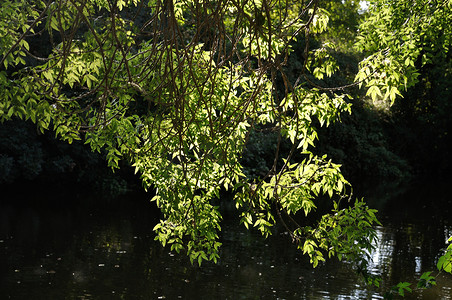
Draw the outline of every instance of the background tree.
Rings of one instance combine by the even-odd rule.
[[[361,36],[358,46],[368,53],[381,48],[385,72],[381,73],[383,80],[391,81],[403,91],[404,99],[392,99],[395,105],[391,108],[393,127],[393,143],[398,149],[399,153],[404,153],[420,175],[447,175],[450,164],[450,153],[447,147],[450,141],[449,129],[452,127],[450,117],[452,93],[450,88],[451,76],[451,29],[452,22],[450,1],[423,2],[419,1],[403,1],[397,4],[385,1],[370,2],[372,6],[367,21],[361,25]],[[398,143],[401,139],[405,143]]]

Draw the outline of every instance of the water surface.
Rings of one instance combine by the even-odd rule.
[[[373,259],[369,266],[371,272],[383,278],[383,287],[379,290],[367,287],[349,263],[331,260],[313,270],[305,257],[291,244],[288,236],[281,230],[265,241],[258,232],[245,230],[229,213],[225,215],[221,237],[223,244],[219,264],[205,263],[200,267],[191,265],[185,256],[173,253],[156,242],[152,230],[158,219],[153,207],[143,195],[128,195],[116,200],[107,200],[75,193],[51,194],[41,191],[30,194],[25,192],[12,194],[0,201],[0,298],[9,299],[239,299],[382,299],[382,292],[400,281],[415,282],[424,271],[435,270],[435,263],[447,237],[452,235],[451,204],[445,189],[436,188],[435,192],[421,192],[417,185],[396,194],[373,193],[369,198],[371,205],[378,206],[383,226],[377,227],[379,242],[371,255]],[[438,286],[428,290],[415,292],[406,299],[452,299],[452,275],[442,273],[438,278]]]

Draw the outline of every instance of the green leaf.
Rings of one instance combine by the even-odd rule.
[[[11,118],[14,112],[14,106],[11,106],[8,111],[7,116],[9,118]]]
[[[429,275],[433,272],[426,272],[422,274],[419,281],[417,285],[418,288],[429,288],[437,284],[434,276]]]
[[[368,96],[370,95],[373,101],[374,99],[374,102],[377,98],[377,96],[383,97],[382,96],[381,91],[379,87],[375,85],[372,85],[368,90],[366,94],[366,96]]]
[[[390,94],[390,98],[393,103],[396,97],[396,95],[400,95],[398,96],[403,97],[402,95],[396,87],[391,87]]]
[[[26,40],[22,40],[21,43],[22,46],[28,51],[29,51],[29,45],[27,41]]]
[[[407,282],[399,282],[396,287],[398,288],[398,294],[402,296],[405,296],[405,291],[410,292],[412,292],[412,289],[409,287],[411,284]]]

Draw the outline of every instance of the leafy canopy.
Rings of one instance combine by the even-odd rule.
[[[340,167],[326,157],[313,154],[318,128],[339,120],[340,114],[351,110],[343,87],[325,87],[322,80],[334,74],[338,69],[331,51],[334,47],[326,43],[314,46],[309,42],[328,30],[329,13],[320,1],[272,0],[149,0],[72,0],[42,1],[11,0],[0,3],[0,121],[18,118],[32,120],[40,131],[53,130],[57,137],[70,142],[81,138],[95,151],[105,151],[109,167],[118,168],[121,160],[127,161],[140,173],[145,188],[156,189],[154,200],[162,212],[163,218],[154,228],[161,243],[176,251],[186,251],[192,261],[218,260],[221,215],[212,200],[220,197],[220,190],[231,190],[242,223],[247,227],[257,227],[266,237],[278,218],[301,250],[308,255],[315,266],[327,256],[350,259],[361,255],[376,236],[371,226],[377,222],[375,212],[359,200],[344,207],[338,202],[346,197],[349,184],[340,172]],[[372,54],[362,62],[356,80],[368,88],[367,93],[374,98],[381,95],[392,100],[400,93],[401,84],[409,85],[416,76],[411,63],[419,53],[405,37],[424,32],[404,32],[403,22],[394,22],[385,28],[379,18],[387,19],[391,16],[382,0],[379,16],[370,15],[362,27],[358,47]],[[244,174],[241,158],[250,133],[263,128],[276,132],[278,137],[274,163],[261,178],[247,178]],[[313,224],[299,224],[297,213],[308,215],[316,208],[316,199],[323,195],[333,198],[333,209]],[[302,71],[291,82],[284,70],[296,40],[303,43]],[[385,49],[370,32],[402,42],[405,48],[394,48],[389,40]],[[287,154],[280,149],[283,139],[292,144]]]

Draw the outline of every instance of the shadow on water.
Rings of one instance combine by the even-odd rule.
[[[238,299],[382,299],[381,291],[366,287],[349,263],[332,261],[314,269],[294,246],[284,232],[277,232],[265,241],[259,233],[242,228],[235,219],[226,217],[223,223],[221,257],[218,264],[204,263],[202,267],[192,266],[184,255],[174,254],[154,241],[153,227],[159,218],[146,196],[131,194],[109,201],[77,193],[47,193],[43,191],[31,193],[25,190],[21,194],[11,193],[0,201],[0,298],[9,299]],[[435,270],[435,262],[445,244],[445,239],[452,234],[451,201],[446,188],[432,187],[421,189],[416,184],[393,196],[378,196],[378,192],[369,190],[368,198],[371,205],[379,205],[384,226],[376,228],[380,239],[372,256],[373,260],[368,270],[383,277],[383,289],[388,289],[399,281],[415,282],[424,271]],[[438,287],[424,291],[417,291],[407,299],[452,299],[452,275],[443,274],[438,277]]]

